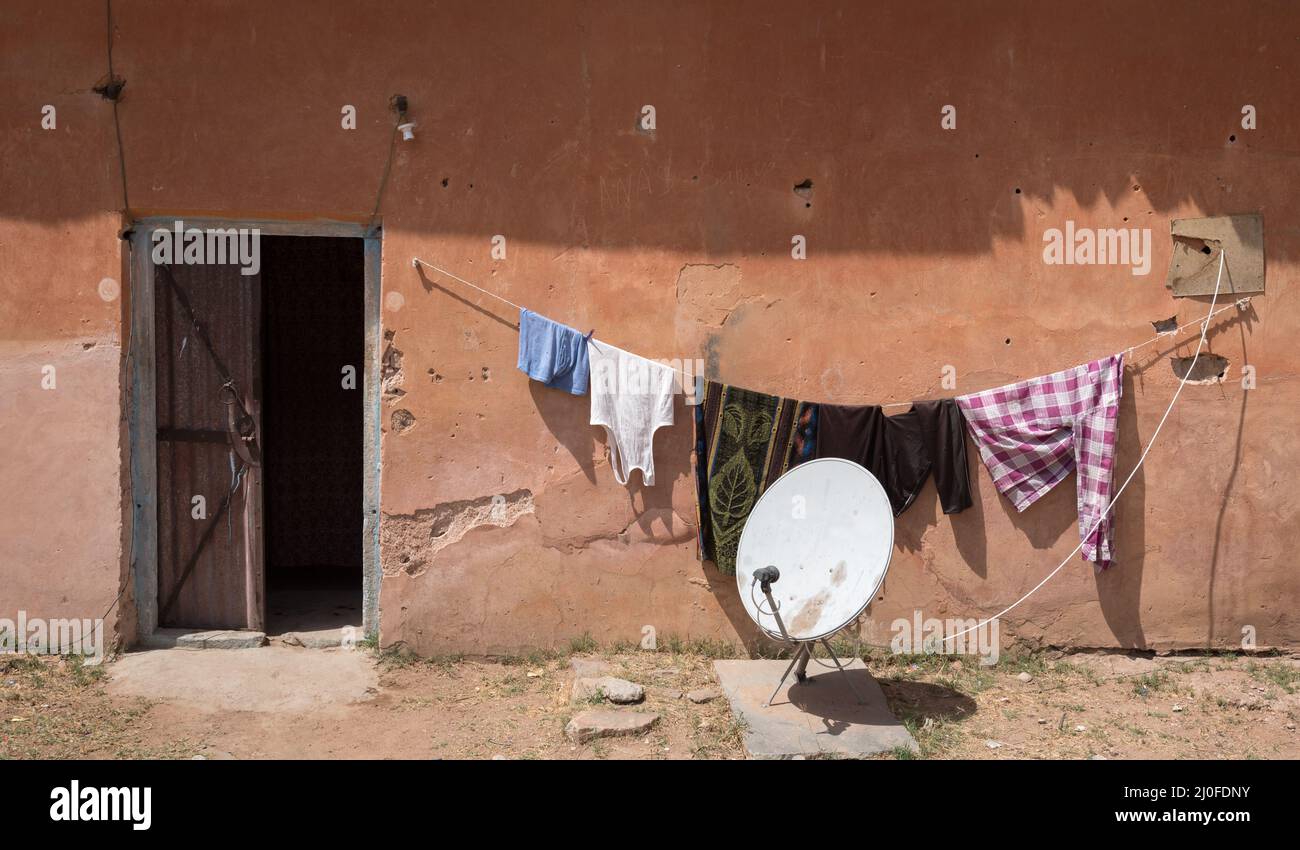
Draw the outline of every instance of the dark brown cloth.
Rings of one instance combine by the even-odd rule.
[[[885,488],[896,517],[911,505],[932,471],[945,515],[957,513],[971,506],[965,443],[966,426],[963,415],[953,399],[914,402],[910,411],[887,417],[880,406],[844,406],[819,404],[816,458],[840,458],[857,462],[872,472]]]

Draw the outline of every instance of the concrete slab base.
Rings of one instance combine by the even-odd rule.
[[[789,662],[782,660],[715,660],[714,671],[735,716],[745,724],[744,745],[750,759],[836,758],[865,758],[900,748],[917,751],[915,740],[889,710],[883,691],[859,659],[847,665],[847,673],[810,664],[806,681],[798,684],[791,675],[768,707],[763,707]],[[854,689],[863,695],[861,703]]]
[[[126,653],[108,665],[108,692],[115,695],[144,698],[193,707],[203,712],[234,711],[304,714],[303,722],[311,723],[311,712],[340,712],[352,704],[373,699],[378,683],[376,664],[368,653],[339,650],[306,651],[295,647],[269,646],[237,652],[196,652],[179,648]]]
[[[265,634],[259,631],[239,630],[199,630],[162,628],[140,640],[140,647],[148,649],[168,649],[172,648],[193,649],[243,649],[263,646],[266,640]]]

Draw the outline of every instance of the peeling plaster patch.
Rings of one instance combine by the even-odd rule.
[[[742,272],[735,264],[685,264],[679,271],[676,288],[675,328],[677,345],[686,351],[706,351],[707,372],[717,374],[716,335],[731,315],[742,303]]]
[[[448,502],[407,515],[386,515],[382,524],[382,550],[385,576],[402,572],[417,577],[428,569],[440,551],[460,541],[472,529],[483,526],[509,527],[521,517],[535,512],[534,499],[531,490],[521,489],[508,494],[487,496],[474,499]]]
[[[1186,375],[1188,384],[1205,385],[1211,385],[1221,383],[1225,380],[1230,361],[1221,356],[1212,354],[1203,354],[1196,360],[1195,367],[1189,374],[1194,358],[1190,357],[1171,358],[1171,365],[1175,376],[1181,379]]]
[[[416,420],[413,414],[408,410],[403,408],[394,411],[391,416],[391,424],[392,428],[395,432],[400,434],[410,430],[415,425]]]
[[[405,395],[405,391],[399,388],[405,377],[402,368],[403,353],[394,344],[395,331],[388,329],[385,333],[385,348],[381,363],[381,382],[384,399],[387,403],[392,404]]]
[[[706,325],[721,326],[741,299],[741,269],[733,264],[686,264],[680,269],[677,281],[676,296],[680,312],[683,308],[698,321]]]

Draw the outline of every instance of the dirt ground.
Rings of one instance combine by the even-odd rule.
[[[661,652],[609,651],[575,643],[576,652],[492,661],[453,659],[420,660],[369,651],[319,650],[277,646],[248,650],[167,651],[184,657],[135,654],[94,668],[76,660],[0,655],[0,758],[407,758],[654,759],[743,758],[742,729],[722,698],[695,705],[680,693],[715,686],[710,666],[718,648],[684,647]],[[1009,658],[990,668],[968,659],[876,653],[865,658],[898,716],[916,737],[922,758],[1031,759],[1297,758],[1300,754],[1296,726],[1300,718],[1300,661],[1294,658],[1217,655],[1150,657],[1137,655],[1040,653]],[[614,674],[646,686],[646,701],[635,709],[657,713],[661,719],[647,735],[574,745],[562,733],[569,719],[601,698],[571,701],[573,657],[604,661]],[[919,757],[900,750],[885,757]],[[175,675],[179,663],[190,675]]]

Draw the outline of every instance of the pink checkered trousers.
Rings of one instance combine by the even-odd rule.
[[[1113,561],[1113,516],[1101,517],[1111,498],[1119,403],[1122,394],[1123,354],[1117,354],[1056,373],[956,398],[997,489],[1011,500],[1019,512],[1026,509],[1072,472],[1077,469],[1077,496],[1082,557],[1106,569]]]

